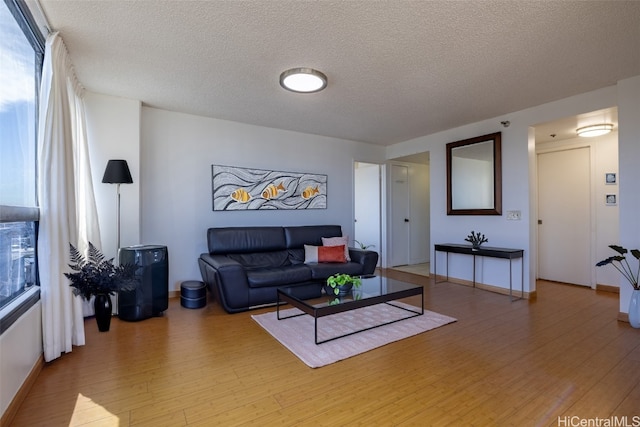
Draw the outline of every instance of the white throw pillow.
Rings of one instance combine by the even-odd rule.
[[[334,237],[328,238],[322,237],[323,246],[340,246],[344,245],[345,251],[345,258],[347,262],[351,261],[349,256],[348,241],[348,236],[344,236],[340,237]]]

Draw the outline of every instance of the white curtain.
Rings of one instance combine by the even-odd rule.
[[[59,34],[55,32],[47,38],[40,93],[38,145],[38,195],[40,211],[38,246],[38,259],[40,276],[44,356],[46,361],[50,361],[71,350],[73,345],[85,345],[82,298],[73,295],[64,273],[69,271],[69,242],[84,252],[90,241],[99,248],[100,238],[85,129],[83,90],[77,79],[65,46]]]

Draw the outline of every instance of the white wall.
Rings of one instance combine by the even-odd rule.
[[[619,186],[620,226],[620,244],[627,248],[640,248],[640,194],[638,187],[640,180],[640,124],[640,75],[618,82],[617,88],[619,131],[619,160],[620,182]],[[629,303],[631,296],[631,286],[621,278],[620,283],[620,312],[628,313]]]
[[[431,152],[431,243],[464,243],[464,239],[471,230],[480,231],[488,236],[490,246],[525,249],[524,270],[524,291],[535,291],[535,267],[532,263],[536,249],[531,224],[535,219],[535,206],[530,195],[536,188],[530,177],[530,163],[535,166],[532,156],[530,128],[536,124],[619,105],[620,158],[626,157],[627,167],[620,166],[620,207],[621,219],[620,228],[621,242],[626,230],[633,231],[636,247],[640,231],[636,213],[640,207],[640,198],[629,185],[625,191],[622,181],[632,175],[632,182],[639,182],[637,164],[640,158],[638,144],[633,145],[633,138],[640,139],[640,95],[640,76],[612,86],[517,112],[393,145],[387,148],[387,159],[395,158],[427,151]],[[446,143],[491,133],[502,131],[503,212],[510,210],[521,210],[522,216],[521,221],[507,221],[505,216],[446,216],[446,180],[445,147]],[[504,266],[502,260],[484,259],[478,270],[484,274],[477,281],[508,289],[508,267]],[[451,265],[451,276],[470,281],[472,274],[469,262],[452,255]],[[444,255],[438,254],[438,266],[444,266]],[[510,120],[509,128],[502,128],[500,121]],[[624,212],[628,209],[627,225],[623,223]],[[622,132],[625,128],[629,135],[625,138]],[[515,277],[519,277],[519,270],[515,270]],[[621,294],[621,310],[623,304]]]
[[[87,132],[94,189],[101,233],[101,242],[103,253],[109,258],[117,258],[116,238],[116,185],[101,183],[108,159],[126,159],[132,175],[133,183],[120,185],[121,201],[121,247],[140,244],[140,194],[141,190],[140,169],[140,101],[87,92],[85,92],[85,101]]]
[[[42,338],[41,305],[39,301],[34,305],[0,336],[0,376],[1,380],[0,395],[0,413],[3,415],[29,374],[42,357]]]
[[[372,247],[368,248],[380,253],[381,247],[381,172],[381,166],[378,164],[356,162],[354,170],[354,202],[355,212],[354,237],[360,244]],[[378,260],[380,266],[382,253]]]
[[[629,247],[640,247],[640,222],[636,219],[640,206],[640,194],[634,186],[640,181],[640,143],[640,75],[612,86],[506,115],[403,142],[383,149],[373,145],[265,128],[142,107],[142,120],[135,101],[93,94],[99,99],[87,99],[91,146],[99,139],[104,163],[119,149],[141,150],[141,163],[129,162],[135,181],[140,181],[139,215],[135,208],[124,208],[128,198],[123,194],[123,223],[140,224],[140,242],[126,241],[123,232],[123,244],[145,243],[167,244],[170,252],[171,289],[177,289],[178,282],[199,277],[196,261],[198,254],[206,249],[205,232],[209,226],[277,224],[305,224],[335,222],[345,227],[345,232],[353,235],[352,170],[353,160],[376,163],[389,159],[429,151],[432,159],[430,167],[431,243],[461,243],[471,229],[485,233],[493,246],[525,248],[525,291],[535,290],[535,269],[529,265],[535,260],[535,239],[532,235],[535,216],[535,184],[530,177],[534,153],[531,142],[531,126],[565,117],[593,111],[617,105],[619,122],[620,177],[620,243]],[[327,172],[330,195],[328,209],[317,212],[302,211],[252,212],[211,212],[210,167],[213,163],[278,170]],[[503,178],[503,210],[521,210],[522,221],[507,221],[504,216],[446,216],[445,144],[502,130]],[[484,283],[508,288],[508,276],[500,260],[487,260],[482,263]],[[629,285],[621,286],[621,311],[627,312],[630,295]],[[100,217],[103,240],[110,233],[102,212],[99,201]],[[472,272],[461,264],[457,269],[462,279],[470,279]],[[94,180],[100,181],[104,166],[94,166],[93,153]],[[120,132],[121,123],[127,124],[121,139],[107,134]],[[141,126],[142,137],[136,140],[135,123]],[[511,126],[504,129],[499,123],[509,119]],[[135,229],[127,236],[136,236]]]
[[[206,230],[210,227],[261,225],[292,225],[337,224],[343,226],[343,233],[353,236],[353,160],[378,163],[384,159],[384,149],[373,145],[196,116],[143,107],[142,112],[141,212],[142,216],[142,244],[167,244],[170,258],[170,289],[179,289],[180,281],[200,279],[197,260],[200,253],[207,251]],[[328,194],[327,209],[308,210],[250,211],[212,211],[212,197],[211,164],[286,171],[328,174]]]

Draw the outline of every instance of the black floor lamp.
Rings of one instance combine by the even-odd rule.
[[[109,160],[103,176],[102,183],[106,183],[117,184],[117,246],[116,250],[120,250],[120,184],[129,184],[133,183],[131,174],[126,160]]]

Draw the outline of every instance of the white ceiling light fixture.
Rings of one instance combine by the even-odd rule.
[[[284,88],[291,91],[301,93],[314,93],[323,90],[327,85],[327,76],[321,72],[311,68],[294,68],[284,71],[280,76],[280,85]]]
[[[576,130],[578,136],[583,137],[594,137],[606,134],[612,131],[613,127],[613,124],[608,124],[605,123],[583,127]]]

